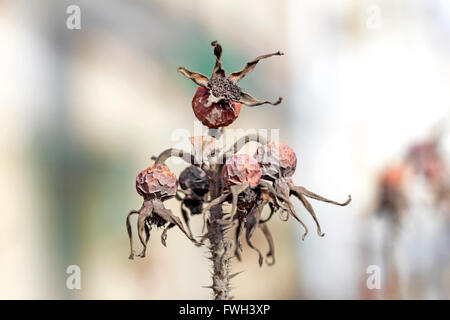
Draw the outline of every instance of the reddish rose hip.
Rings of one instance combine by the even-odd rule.
[[[259,147],[256,152],[254,156],[260,164],[262,168],[262,173],[265,178],[269,178],[290,177],[294,174],[296,167],[297,162],[297,158],[294,151],[286,144],[282,142],[276,142],[272,141],[267,144]]]
[[[194,113],[199,120],[206,126],[210,128],[218,128],[227,126],[236,120],[240,113],[242,106],[242,104],[231,101],[221,100],[218,102],[208,102],[210,95],[210,91],[206,88],[199,86],[192,101],[192,105]]]
[[[261,168],[258,162],[252,157],[246,154],[238,154],[234,155],[227,160],[223,168],[222,175],[223,181],[226,187],[233,185],[243,184],[247,184],[252,187],[256,187],[261,179],[262,173]]]
[[[175,195],[178,187],[178,182],[175,174],[170,171],[165,165],[159,164],[154,164],[140,173],[136,178],[136,188],[138,193],[143,196],[145,200],[149,200],[153,198],[157,198],[163,200],[171,197]]]
[[[260,56],[247,63],[245,67],[240,71],[232,73],[227,76],[221,62],[222,48],[215,40],[211,44],[214,48],[214,54],[216,62],[210,78],[202,74],[196,72],[192,72],[183,67],[178,68],[179,72],[196,83],[199,87],[193,99],[192,104],[195,115],[204,125],[210,128],[218,128],[226,126],[232,123],[238,116],[243,104],[251,107],[266,104],[278,105],[282,100],[281,96],[277,101],[273,102],[263,100],[259,100],[242,90],[237,84],[240,80],[253,71],[256,65],[261,59],[265,59],[275,55],[284,55],[280,51],[273,53]]]

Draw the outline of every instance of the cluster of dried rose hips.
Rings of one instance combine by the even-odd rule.
[[[236,257],[240,260],[241,241],[244,231],[247,243],[252,248],[258,252],[260,266],[264,260],[261,252],[251,243],[251,237],[257,228],[261,229],[267,240],[270,248],[267,254],[268,264],[274,264],[274,252],[273,241],[267,223],[275,212],[279,212],[281,219],[286,221],[291,215],[305,228],[304,238],[308,232],[307,227],[297,215],[289,197],[292,195],[298,198],[316,222],[318,235],[323,236],[317,217],[307,197],[341,206],[347,205],[351,200],[350,195],[346,202],[340,203],[327,199],[312,192],[303,187],[294,185],[292,178],[296,168],[297,160],[296,155],[290,147],[283,143],[270,142],[259,147],[253,156],[246,154],[234,154],[228,157],[222,168],[221,176],[223,188],[222,196],[211,200],[208,169],[204,167],[206,171],[198,166],[192,165],[187,167],[178,178],[163,164],[156,164],[140,173],[136,179],[136,187],[138,192],[144,199],[144,203],[140,211],[131,211],[127,218],[127,227],[132,245],[129,217],[133,214],[138,214],[138,234],[144,248],[139,256],[144,257],[149,235],[152,225],[159,227],[167,225],[164,229],[161,240],[165,244],[167,230],[174,226],[179,227],[186,236],[196,244],[200,244],[193,236],[189,223],[189,216],[203,215],[207,224],[213,223],[207,217],[209,210],[214,206],[231,203],[231,211],[224,210],[223,220],[214,222],[226,225],[237,224],[235,242],[236,246],[235,253]],[[173,215],[171,211],[164,207],[163,201],[175,196],[181,203],[181,210],[183,219],[186,225],[186,230],[179,218]],[[270,214],[266,219],[262,217],[263,210],[267,205],[270,209]],[[131,248],[130,259],[135,255]],[[179,184],[181,188],[177,190]]]
[[[290,200],[290,196],[297,197],[316,222],[318,235],[323,236],[317,217],[307,197],[341,206],[347,205],[351,200],[350,195],[347,201],[340,203],[327,199],[293,183],[292,177],[296,169],[297,158],[293,150],[284,143],[273,142],[265,143],[258,139],[261,144],[254,155],[238,154],[237,141],[232,152],[221,152],[213,138],[197,137],[192,139],[195,153],[189,157],[191,165],[181,172],[178,178],[163,163],[169,157],[174,155],[174,149],[165,150],[156,160],[155,164],[140,173],[136,179],[136,189],[144,199],[141,209],[131,211],[127,217],[126,222],[131,247],[130,260],[134,257],[130,216],[134,214],[138,215],[137,226],[138,234],[144,250],[138,255],[144,258],[152,226],[164,227],[160,240],[165,246],[168,229],[176,226],[193,242],[200,246],[208,235],[201,235],[202,241],[195,240],[189,224],[190,216],[203,215],[204,225],[219,224],[228,229],[237,223],[235,241],[235,255],[239,260],[242,247],[241,241],[244,231],[248,245],[258,252],[260,266],[264,260],[262,254],[250,241],[255,229],[261,229],[269,244],[266,262],[270,265],[275,262],[273,241],[267,223],[277,211],[283,221],[292,216],[305,228],[303,239],[308,232],[307,227],[297,215]],[[222,48],[215,40],[212,44],[216,62],[210,79],[203,75],[183,68],[177,70],[199,85],[192,104],[195,115],[206,126],[213,129],[224,127],[232,123],[239,115],[242,105],[256,106],[268,103],[274,105],[279,104],[282,99],[273,102],[257,100],[237,86],[238,81],[251,72],[260,60],[276,55],[283,55],[279,52],[260,56],[247,63],[244,69],[226,76],[221,62]],[[186,228],[178,217],[165,207],[163,202],[174,197],[180,201],[182,215]],[[211,219],[210,209],[221,205],[222,219]],[[207,150],[207,157],[197,162],[198,142],[203,143],[201,150]],[[263,218],[263,210],[267,205],[270,209],[269,217]],[[216,154],[216,160],[224,160],[223,164],[216,162],[210,163],[209,158]],[[218,188],[220,196],[214,198],[212,190]],[[247,136],[241,139],[245,143],[255,139]],[[226,203],[231,203],[231,210],[227,210]],[[182,152],[178,152],[178,156],[182,156]]]
[[[259,256],[259,265],[263,264],[263,257],[260,251],[251,243],[251,237],[257,228],[261,229],[269,244],[269,252],[265,255],[272,260],[267,262],[270,266],[274,261],[274,252],[273,241],[267,223],[275,212],[279,212],[281,220],[286,220],[291,216],[299,222],[305,230],[303,238],[308,234],[308,228],[297,215],[289,197],[292,195],[298,198],[313,218],[317,226],[318,235],[323,236],[316,214],[306,197],[342,206],[347,205],[351,200],[350,195],[346,202],[340,203],[327,199],[293,183],[292,178],[296,168],[297,159],[293,150],[283,142],[269,142],[268,144],[260,145],[253,157],[247,154],[235,154],[227,159],[222,172],[222,178],[225,190],[223,195],[209,203],[205,208],[205,215],[212,206],[228,202],[232,202],[232,208],[221,223],[228,224],[237,223],[235,242],[235,255],[240,261],[241,239],[245,229],[246,242],[252,249],[256,250]],[[269,217],[262,219],[263,210],[268,205],[270,209]]]

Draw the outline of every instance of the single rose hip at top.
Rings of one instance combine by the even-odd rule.
[[[243,104],[232,101],[221,100],[216,103],[209,103],[210,95],[210,90],[200,86],[197,90],[192,101],[192,105],[194,113],[199,120],[206,126],[210,128],[218,128],[227,126],[236,120],[240,113]]]
[[[266,104],[278,105],[282,100],[281,96],[276,102],[258,100],[242,90],[237,83],[248,74],[252,72],[258,62],[263,59],[276,55],[284,55],[280,51],[273,53],[260,56],[247,63],[245,67],[240,71],[232,73],[227,77],[223,68],[221,60],[222,48],[215,40],[211,44],[214,48],[214,54],[216,62],[210,78],[202,74],[190,71],[183,67],[178,68],[178,71],[193,81],[200,86],[194,96],[192,103],[194,113],[199,120],[206,126],[210,128],[218,128],[227,126],[236,120],[243,104],[251,107]]]

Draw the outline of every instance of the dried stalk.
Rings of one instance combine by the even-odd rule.
[[[211,286],[215,300],[227,300],[231,299],[230,292],[230,269],[229,262],[230,258],[229,254],[232,244],[230,240],[225,238],[226,228],[217,222],[223,219],[222,205],[220,203],[219,205],[213,206],[210,211],[210,221],[207,226],[207,237],[209,241],[210,258],[213,264],[212,280],[213,282]],[[211,201],[221,196],[223,191],[221,172],[222,164],[215,162],[217,163],[212,163],[208,174],[210,178],[210,189]],[[210,130],[209,135],[213,135]],[[221,138],[216,135],[216,139]],[[219,135],[223,132],[219,131]]]

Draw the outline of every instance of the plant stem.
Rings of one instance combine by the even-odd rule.
[[[230,277],[230,270],[228,253],[231,247],[231,242],[224,237],[226,232],[223,225],[217,223],[217,221],[222,220],[223,216],[222,206],[220,203],[219,205],[212,207],[210,211],[210,221],[208,224],[208,238],[210,245],[209,247],[211,256],[210,258],[213,263],[212,281],[213,281],[211,288],[212,288],[215,301],[216,300],[231,300],[229,283]],[[210,174],[210,188],[211,200],[212,200],[222,195],[223,189],[222,179],[221,175],[222,163],[220,162],[212,164]],[[215,131],[209,130],[209,135],[219,139],[223,131]]]
[[[210,223],[208,226],[208,238],[210,243],[210,247],[211,259],[213,263],[213,271],[212,278],[213,282],[212,287],[215,300],[226,300],[230,299],[229,276],[229,259],[227,255],[230,247],[228,242],[224,239],[225,233],[222,225],[215,222],[222,219],[223,214],[221,203],[219,205],[212,207],[210,211]],[[211,187],[211,194],[213,199],[214,199],[221,195],[221,178],[219,172],[215,171],[216,177]]]

